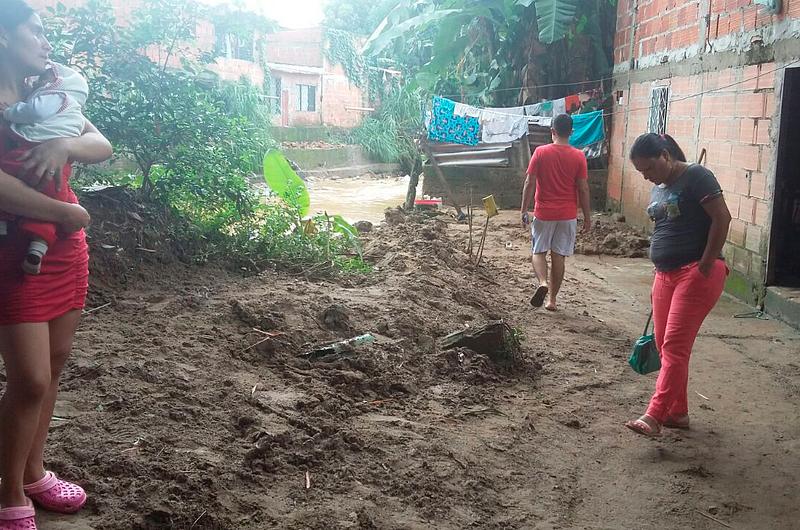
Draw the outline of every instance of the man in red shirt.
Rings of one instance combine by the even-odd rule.
[[[556,298],[563,280],[565,268],[565,258],[574,254],[577,224],[577,205],[579,200],[583,215],[583,231],[591,229],[591,218],[587,163],[583,152],[571,146],[569,140],[573,127],[572,118],[565,113],[554,117],[551,130],[553,143],[539,147],[535,150],[529,165],[523,191],[521,211],[523,225],[527,227],[529,223],[527,209],[535,189],[534,216],[532,220],[532,262],[539,284],[530,302],[535,307],[541,307],[547,297],[546,310],[557,311]],[[548,275],[547,252],[550,253],[552,269]]]

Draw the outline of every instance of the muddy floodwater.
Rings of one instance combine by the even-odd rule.
[[[364,220],[376,223],[381,222],[384,218],[384,210],[388,207],[394,207],[400,205],[404,202],[408,185],[409,177],[360,176],[358,177],[333,179],[327,178],[308,178],[307,183],[311,197],[311,206],[312,212],[326,212],[330,214],[340,214],[350,222]],[[420,198],[422,185],[420,180],[417,193]]]

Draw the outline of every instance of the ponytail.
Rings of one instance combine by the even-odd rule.
[[[669,135],[661,135],[654,133],[646,133],[638,137],[635,141],[630,152],[630,158],[657,158],[666,150],[673,159],[683,162],[687,161],[684,153],[675,140]]]

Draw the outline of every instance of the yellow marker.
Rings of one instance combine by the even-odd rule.
[[[498,210],[493,194],[483,198],[482,200],[484,208],[488,218],[494,217],[494,216],[498,215]]]

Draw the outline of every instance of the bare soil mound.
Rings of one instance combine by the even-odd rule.
[[[179,247],[151,232],[147,219],[157,214],[143,210],[122,211],[108,205],[119,197],[84,200],[94,215],[93,238],[95,296],[112,304],[89,315],[78,334],[75,355],[64,376],[57,425],[52,436],[49,465],[84,484],[92,496],[84,516],[85,528],[369,528],[380,522],[380,512],[364,510],[365,484],[382,491],[389,503],[409,503],[421,517],[433,519],[447,512],[444,505],[456,496],[489,513],[498,509],[496,498],[482,500],[475,487],[463,491],[460,484],[425,469],[424,461],[405,466],[397,449],[409,442],[429,456],[445,452],[430,428],[414,420],[435,415],[444,426],[495,411],[496,397],[484,387],[533,379],[539,366],[534,353],[513,347],[494,359],[464,347],[442,351],[441,338],[452,332],[502,318],[502,310],[485,294],[494,286],[474,275],[466,255],[451,240],[446,222],[428,216],[389,212],[387,223],[365,236],[365,256],[376,267],[373,275],[322,281],[272,270],[250,279],[209,268],[187,273]],[[322,344],[370,332],[376,341],[344,353],[317,357],[307,354]],[[334,505],[324,499],[336,493],[352,498],[352,506]]]

